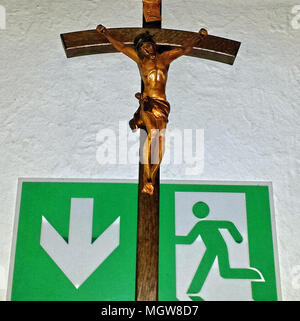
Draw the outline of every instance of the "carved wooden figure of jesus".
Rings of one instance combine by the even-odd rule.
[[[134,41],[134,48],[128,46],[112,37],[107,29],[103,26],[99,24],[97,31],[105,36],[116,49],[126,55],[137,63],[144,86],[143,92],[135,95],[139,102],[139,107],[134,116],[129,122],[130,128],[134,131],[139,128],[145,130],[147,134],[147,138],[145,141],[142,152],[142,162],[144,165],[144,178],[142,192],[152,196],[154,189],[156,174],[161,163],[164,152],[165,136],[165,131],[168,121],[168,117],[170,110],[170,105],[167,100],[165,90],[170,63],[181,56],[189,53],[195,44],[199,42],[199,37],[204,38],[207,34],[206,29],[201,29],[198,34],[193,36],[181,47],[159,53],[157,51],[157,47],[152,35],[148,32],[138,35]]]

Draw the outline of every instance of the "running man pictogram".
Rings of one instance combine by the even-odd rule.
[[[218,259],[218,263],[220,276],[226,279],[249,279],[259,281],[264,281],[262,274],[256,268],[231,268],[229,262],[228,247],[219,230],[224,229],[228,230],[236,243],[243,243],[243,237],[233,223],[229,221],[213,220],[200,220],[193,228],[187,236],[176,236],[176,244],[192,244],[200,235],[206,248],[206,250],[190,285],[187,292],[189,294],[196,294],[200,292],[204,284],[210,270],[211,269],[216,258]],[[197,218],[202,219],[206,218],[209,214],[209,206],[203,202],[196,202],[193,207],[193,213]],[[190,296],[191,300],[202,300],[202,297]]]

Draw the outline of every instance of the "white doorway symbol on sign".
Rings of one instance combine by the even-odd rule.
[[[179,300],[252,300],[251,281],[264,282],[262,274],[255,267],[250,268],[245,193],[175,192],[175,221],[176,245],[176,295]],[[195,213],[198,205],[204,209],[204,214]]]

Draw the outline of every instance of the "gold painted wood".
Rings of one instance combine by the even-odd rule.
[[[146,23],[161,21],[161,0],[143,0],[143,15]]]

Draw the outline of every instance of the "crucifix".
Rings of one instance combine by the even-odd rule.
[[[108,29],[100,24],[96,29],[62,34],[61,37],[66,54],[68,58],[94,54],[122,52],[137,63],[141,76],[141,92],[135,95],[139,102],[139,106],[129,124],[132,130],[142,129],[147,135],[140,135],[140,153],[138,199],[138,219],[137,242],[136,275],[136,301],[158,301],[158,261],[159,229],[159,167],[162,159],[164,144],[164,135],[170,110],[170,105],[166,99],[165,90],[169,66],[172,61],[181,56],[185,55],[212,60],[232,65],[237,55],[240,46],[240,42],[209,35],[206,30],[202,29],[198,32],[191,32],[161,28],[161,0],[143,0],[143,28],[112,28]],[[153,154],[156,155],[153,163]],[[158,130],[159,135],[154,131]]]

